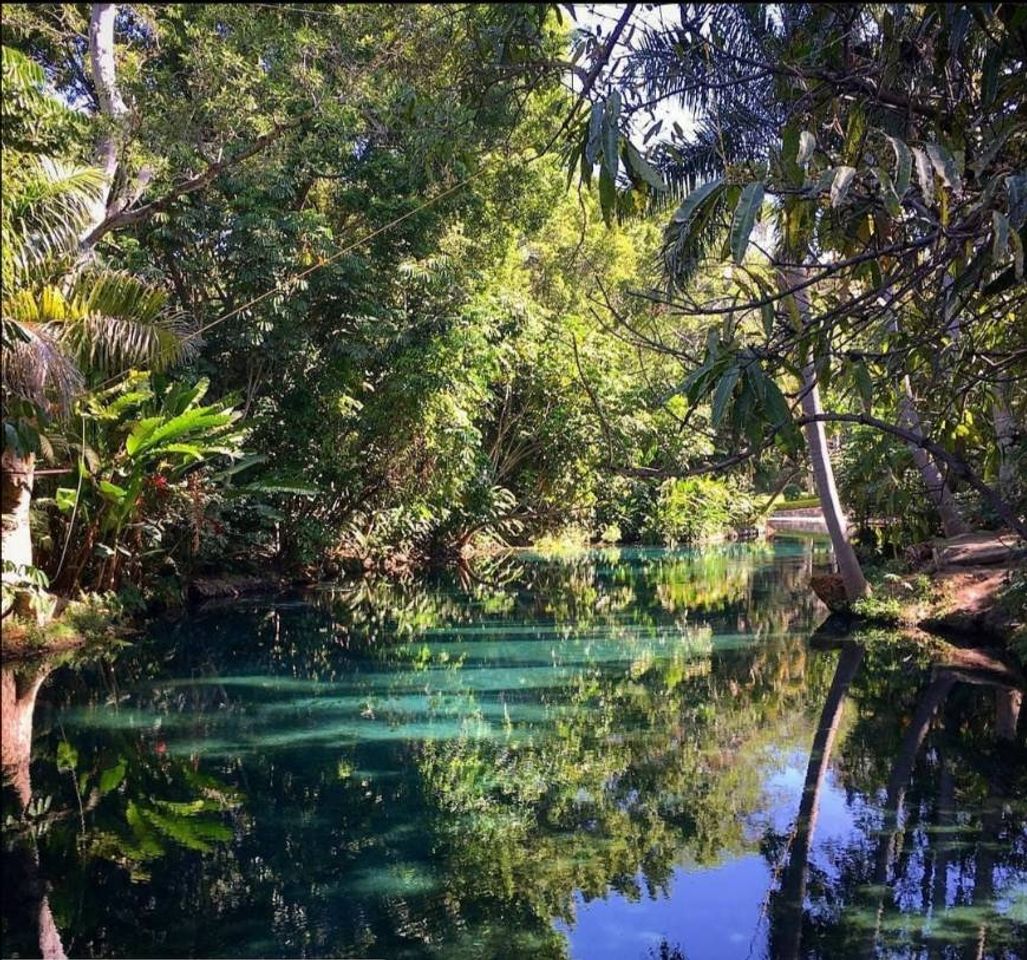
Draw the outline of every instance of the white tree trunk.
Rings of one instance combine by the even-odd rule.
[[[2,512],[3,516],[2,543],[3,559],[17,566],[32,566],[33,557],[29,521],[29,515],[34,478],[34,454],[19,455],[11,448],[5,448],[2,454]]]
[[[90,225],[86,232],[86,237],[105,218],[113,194],[118,165],[117,127],[128,111],[117,86],[115,57],[114,28],[117,6],[110,3],[92,4],[89,29],[89,45],[92,80],[106,126],[96,148],[96,163],[107,175],[107,188],[94,205]]]
[[[803,428],[822,512],[831,538],[836,560],[848,600],[853,601],[868,594],[868,586],[855,553],[848,539],[846,518],[839,499],[829,452],[824,424],[818,421],[805,423]],[[823,413],[816,379],[814,354],[811,348],[808,362],[802,367],[802,409],[805,418],[813,418]],[[804,326],[809,323],[809,297],[805,288],[794,293],[800,319]],[[782,275],[786,289],[795,287],[805,279],[805,270],[791,270]]]
[[[106,231],[100,227],[109,218],[129,208],[141,197],[152,177],[152,171],[147,165],[140,168],[130,180],[125,171],[119,171],[119,140],[130,111],[121,94],[117,82],[114,30],[117,5],[108,3],[92,4],[89,31],[89,44],[92,78],[105,127],[96,149],[96,162],[107,175],[107,190],[98,199],[91,212],[90,223],[82,235],[81,248],[87,254]]]

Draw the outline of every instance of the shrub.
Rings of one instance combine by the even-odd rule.
[[[752,524],[756,511],[756,506],[752,495],[736,483],[703,476],[667,480],[662,486],[653,510],[643,529],[645,539],[670,545],[699,542]]]

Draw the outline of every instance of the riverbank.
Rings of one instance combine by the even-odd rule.
[[[884,571],[871,574],[872,596],[853,605],[852,612],[864,619],[906,628],[922,630],[958,642],[999,644],[1010,649],[1027,663],[1027,550],[1021,541],[1005,531],[969,534],[954,538],[934,540],[907,551],[907,571],[899,573]]]
[[[5,621],[0,642],[0,656],[6,661],[63,653],[89,646],[110,645],[123,642],[138,631],[120,601],[112,594],[86,594],[80,600],[68,601],[63,598],[56,598],[53,617],[39,624],[11,618]]]

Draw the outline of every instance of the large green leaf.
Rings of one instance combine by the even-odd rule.
[[[619,152],[618,147],[620,138],[619,121],[621,101],[619,91],[613,90],[607,99],[602,120],[602,160],[603,168],[612,182],[616,183],[619,167]]]
[[[589,166],[593,166],[598,158],[602,143],[602,129],[604,113],[604,105],[600,103],[595,103],[592,108],[588,128],[587,139],[585,149],[585,159]]]
[[[934,168],[947,187],[954,190],[959,190],[961,186],[961,180],[955,159],[950,151],[940,144],[929,142],[926,146],[926,152]]]
[[[608,226],[612,225],[616,213],[617,195],[615,180],[610,176],[606,163],[601,166],[599,182],[599,193],[600,207],[604,221]]]
[[[626,156],[629,167],[639,178],[656,191],[662,192],[666,190],[666,185],[657,170],[643,158],[637,149],[627,140],[626,145]]]
[[[118,787],[125,777],[126,771],[126,762],[122,757],[116,765],[103,771],[100,776],[99,785],[99,791],[101,795],[105,795]]]
[[[757,215],[762,205],[764,194],[764,186],[762,182],[755,182],[747,185],[743,190],[734,211],[730,231],[730,246],[734,262],[738,264],[742,262]]]
[[[900,139],[892,136],[886,135],[896,155],[896,170],[894,180],[894,188],[899,200],[904,196],[910,186],[912,167],[912,155],[908,146]]]
[[[101,480],[98,485],[100,493],[107,498],[115,502],[120,502],[124,501],[129,492],[124,488],[107,480]]]
[[[888,173],[880,167],[873,167],[872,171],[879,184],[883,203],[889,215],[896,220],[902,216],[902,207],[897,193]]]
[[[711,423],[717,427],[722,421],[728,404],[740,375],[740,367],[736,364],[732,364],[720,378],[714,392],[711,411]]]
[[[933,204],[934,196],[934,174],[932,165],[926,153],[922,149],[914,147],[912,151],[914,157],[918,181],[925,203],[929,206]]]
[[[188,410],[172,419],[165,421],[155,428],[147,431],[147,435],[136,443],[131,455],[140,456],[170,441],[177,442],[193,435],[205,433],[213,440],[217,436],[217,432],[233,423],[240,415],[236,412],[214,407],[202,407]]]

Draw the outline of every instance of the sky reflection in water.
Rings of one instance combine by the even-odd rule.
[[[105,659],[4,671],[5,887],[22,893],[3,900],[4,955],[55,954],[54,939],[71,956],[298,956],[639,958],[664,953],[690,958],[922,956],[1020,957],[1027,937],[1027,845],[1023,738],[1008,740],[1018,681],[1000,662],[930,657],[879,634],[811,637],[825,615],[805,587],[810,571],[830,560],[820,541],[780,539],[775,545],[731,545],[698,552],[608,551],[557,560],[522,555],[492,562],[468,579],[438,578],[404,586],[370,583],[287,603],[251,602],[197,613]],[[31,758],[10,731],[27,716],[35,731]]]

